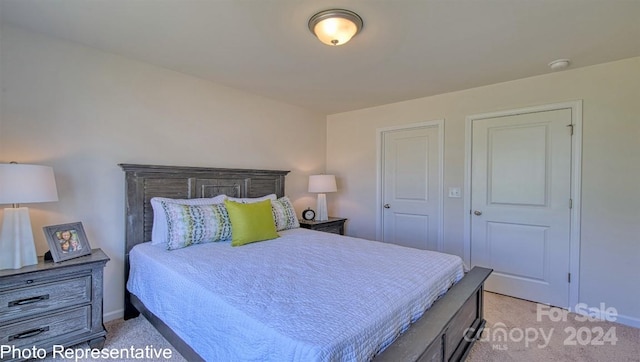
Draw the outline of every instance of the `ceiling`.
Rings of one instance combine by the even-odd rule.
[[[640,55],[640,0],[303,0],[0,0],[2,22],[125,56],[326,114],[330,114],[438,94],[552,72],[546,64],[558,58],[570,58],[572,68],[596,64]],[[316,12],[331,8],[344,8],[357,12],[364,20],[364,29],[345,46],[331,47],[320,43],[307,29],[308,19]]]

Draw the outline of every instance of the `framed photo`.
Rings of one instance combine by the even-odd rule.
[[[82,256],[91,254],[91,249],[81,222],[65,224],[48,226],[43,227],[43,228],[54,262],[60,262]]]

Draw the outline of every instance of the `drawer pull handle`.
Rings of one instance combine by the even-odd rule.
[[[24,299],[8,302],[8,307],[20,306],[30,304],[49,299],[49,294],[45,294],[47,295],[43,295]]]
[[[18,339],[24,339],[38,335],[44,332],[49,331],[49,326],[39,328],[31,330],[30,330],[17,334],[8,337],[8,341],[10,341]]]

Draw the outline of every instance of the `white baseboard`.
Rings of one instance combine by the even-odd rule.
[[[118,310],[106,313],[103,314],[103,321],[106,322],[113,321],[111,320],[119,319],[124,317],[124,309],[118,309]]]
[[[583,316],[594,317],[603,320],[611,321],[613,322],[640,329],[640,318],[633,317],[622,315],[617,314],[608,317],[605,315],[601,315],[600,311],[588,311],[584,309],[580,311],[576,310],[572,311]],[[610,319],[612,317],[616,320]]]
[[[631,317],[629,316],[619,315],[615,318],[617,318],[615,322],[626,325],[632,327],[639,328],[640,330],[640,318]]]

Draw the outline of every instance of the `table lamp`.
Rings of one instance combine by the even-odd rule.
[[[331,192],[337,192],[336,180],[334,175],[310,175],[309,180],[308,191],[314,193],[318,193],[317,200],[317,206],[316,221],[324,221],[328,220],[328,216],[326,198],[326,193]]]
[[[16,269],[38,263],[28,208],[18,205],[24,203],[34,203],[58,201],[58,196],[52,167],[45,166],[11,163],[9,164],[0,164],[0,204],[13,204],[13,208],[5,208],[2,228],[0,232],[0,269]]]

